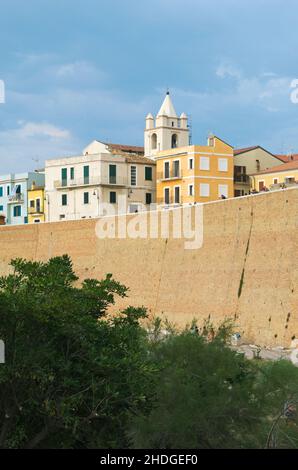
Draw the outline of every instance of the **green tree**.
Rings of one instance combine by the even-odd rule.
[[[109,275],[101,281],[87,279],[80,286],[69,256],[51,258],[48,262],[30,262],[20,259],[11,261],[12,274],[0,278],[0,338],[4,340],[6,349],[6,363],[0,366],[0,448],[71,447],[120,447],[128,445],[126,430],[129,415],[147,411],[150,401],[154,369],[149,362],[144,330],[139,326],[139,320],[147,315],[143,308],[135,309],[131,307],[117,316],[107,316],[107,309],[115,300],[115,295],[124,297],[128,290]]]
[[[229,324],[224,324],[217,332],[207,322],[199,335],[194,327],[180,334],[174,332],[162,338],[155,330],[151,350],[152,360],[160,366],[154,403],[149,413],[140,415],[134,419],[130,433],[134,446],[138,448],[242,448],[297,447],[298,431],[295,406],[298,388],[298,369],[289,362],[281,361],[276,363],[263,361],[253,361],[246,359],[243,355],[231,350],[227,343],[231,330]],[[288,418],[286,410],[287,405],[289,409]]]

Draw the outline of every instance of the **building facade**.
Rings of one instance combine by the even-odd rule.
[[[150,112],[146,118],[146,125],[144,135],[144,142],[145,156],[149,158],[155,158],[159,152],[180,147],[184,147],[190,145],[189,136],[188,118],[185,113],[182,113],[179,118],[172,103],[169,92],[167,92],[166,96],[158,113],[155,119]]]
[[[28,190],[34,183],[40,186],[44,186],[44,174],[41,172],[27,172],[29,173],[11,174],[0,176],[0,214],[5,217],[5,223],[11,225],[16,225],[28,223]]]
[[[294,160],[287,163],[282,164],[273,168],[259,172],[255,174],[250,177],[252,189],[257,192],[269,190],[276,190],[284,188],[293,187],[298,187],[298,160]]]
[[[234,193],[235,197],[243,196],[249,194],[252,188],[251,183],[250,176],[260,171],[266,170],[273,167],[278,166],[283,162],[282,158],[271,153],[260,146],[255,146],[241,149],[234,149]]]
[[[197,146],[197,145],[182,147],[161,152],[156,156],[157,170],[157,203],[166,206],[170,205],[200,202],[207,202],[217,200],[221,198],[229,198],[234,196],[233,171],[234,171],[233,158],[233,148],[219,138],[213,135],[208,138],[208,145],[204,146]]]
[[[31,187],[28,191],[28,223],[38,223],[45,222],[45,190],[44,186],[37,186],[34,181]]]
[[[46,161],[46,221],[68,220],[92,218],[117,213],[135,212],[149,208],[150,204],[155,202],[155,162],[143,156],[143,149],[139,147],[123,146],[95,141],[85,148],[82,156],[64,158]]]

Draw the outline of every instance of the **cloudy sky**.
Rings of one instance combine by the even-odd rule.
[[[143,143],[144,118],[148,112],[157,113],[168,86],[178,113],[185,112],[192,117],[193,143],[203,144],[208,133],[212,131],[236,147],[260,144],[274,152],[285,153],[298,150],[298,105],[290,101],[292,79],[298,78],[298,32],[297,28],[298,4],[296,0],[104,0],[0,0],[0,80],[4,80],[6,89],[6,103],[0,105],[0,174],[42,167],[45,158],[77,154],[93,139],[139,145]]]

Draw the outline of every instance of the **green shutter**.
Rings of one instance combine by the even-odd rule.
[[[117,173],[115,172],[117,172],[116,167],[116,165],[109,165],[109,183],[112,184],[116,184]]]
[[[62,206],[66,206],[67,204],[67,194],[63,194],[62,197]]]
[[[84,204],[89,204],[89,192],[84,192]]]
[[[145,180],[148,181],[152,181],[152,167],[145,167]]]
[[[83,173],[84,171],[84,184],[89,184],[89,166],[84,166]]]
[[[62,186],[66,186],[67,184],[67,168],[62,168],[61,171],[61,180]]]
[[[112,191],[111,193],[110,191],[110,203],[112,204],[116,203],[116,192]]]
[[[73,180],[74,178],[74,167],[71,167],[70,170],[70,179]]]

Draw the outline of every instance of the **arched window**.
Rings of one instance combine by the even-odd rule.
[[[177,134],[173,134],[172,136],[171,143],[171,148],[177,148],[178,146],[178,138]]]
[[[151,147],[153,150],[157,149],[157,136],[154,132],[154,134],[152,134],[151,141]]]

